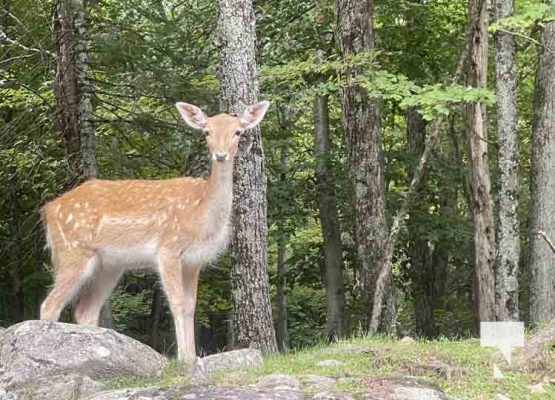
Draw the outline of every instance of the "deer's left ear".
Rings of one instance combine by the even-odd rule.
[[[242,127],[246,130],[251,129],[258,125],[263,118],[270,105],[270,101],[262,101],[247,107],[240,119]]]

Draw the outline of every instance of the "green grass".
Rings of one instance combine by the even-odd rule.
[[[356,394],[365,392],[365,386],[371,378],[413,376],[422,376],[442,388],[449,399],[468,400],[493,400],[496,393],[504,394],[512,400],[524,400],[528,399],[541,400],[555,399],[555,376],[549,376],[553,371],[541,371],[535,375],[529,372],[511,371],[505,362],[496,361],[504,375],[503,379],[493,379],[494,349],[480,346],[479,340],[450,341],[446,340],[432,341],[417,341],[411,344],[404,345],[395,340],[385,337],[364,339],[352,339],[328,346],[323,345],[279,355],[266,356],[262,367],[255,370],[241,370],[215,373],[214,378],[216,383],[222,385],[247,385],[256,383],[260,377],[269,374],[287,374],[296,376],[302,380],[306,375],[319,375],[332,377],[338,379],[336,389]],[[165,386],[183,386],[187,384],[183,367],[173,360],[166,369],[161,380],[157,381],[118,380],[110,386],[117,387],[144,386],[148,385]],[[422,370],[419,366],[430,360],[446,367],[440,371]],[[341,361],[343,365],[331,367],[318,367],[317,362],[329,359]],[[540,382],[547,393],[533,394],[527,386]]]

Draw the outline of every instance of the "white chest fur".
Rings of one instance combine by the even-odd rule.
[[[193,244],[184,250],[182,254],[182,260],[185,265],[201,266],[214,261],[225,249],[228,243],[229,231],[229,227],[226,223],[222,228],[212,233],[205,235],[203,239]]]

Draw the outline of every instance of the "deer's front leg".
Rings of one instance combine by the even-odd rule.
[[[181,260],[177,252],[164,252],[159,255],[158,262],[159,270],[162,284],[168,299],[173,316],[178,347],[178,358],[182,361],[191,360],[196,357],[196,353],[194,333],[194,317],[199,269],[181,268]]]

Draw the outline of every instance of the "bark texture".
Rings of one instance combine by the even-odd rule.
[[[319,216],[323,239],[324,252],[325,282],[327,309],[327,335],[330,340],[344,337],[347,331],[345,323],[345,302],[342,248],[338,212],[334,197],[332,167],[331,169],[328,106],[328,96],[316,96],[314,101],[315,151],[316,162],[315,171]]]
[[[94,127],[92,121],[91,85],[89,74],[89,40],[87,34],[87,21],[84,0],[58,0],[56,4],[55,33],[58,46],[58,61],[55,85],[55,93],[58,106],[58,127],[63,137],[68,160],[69,176],[68,189],[81,181],[98,175],[98,170],[95,154],[95,146]]]
[[[377,101],[369,100],[365,89],[353,81],[358,71],[350,71],[344,76],[345,80],[341,94],[343,125],[350,166],[351,182],[354,194],[355,224],[355,236],[357,255],[357,264],[360,274],[364,315],[362,324],[366,330],[371,319],[374,297],[375,283],[379,272],[386,260],[386,252],[388,239],[385,215],[385,193],[384,162],[382,152],[380,115]],[[372,0],[337,0],[338,24],[338,40],[341,53],[345,56],[373,50],[374,46],[372,20]],[[394,314],[393,289],[390,271],[386,278],[384,307],[379,309],[381,316],[381,329],[388,331],[392,329],[392,323]]]
[[[498,125],[499,160],[498,164],[499,180],[499,210],[497,267],[495,276],[496,288],[497,319],[503,321],[510,320],[519,321],[518,278],[520,251],[520,240],[519,235],[520,225],[518,212],[519,198],[519,162],[516,105],[515,41],[514,36],[508,33],[498,31],[495,35],[496,43],[495,61],[496,83],[496,90],[498,101],[497,121]],[[514,9],[513,0],[497,0],[495,6],[495,13],[496,19],[501,19],[512,15]]]
[[[275,334],[273,326],[268,288],[267,259],[267,229],[266,178],[264,164],[264,155],[261,143],[260,128],[256,128],[246,133],[251,146],[241,152],[235,165],[231,247],[232,268],[231,275],[233,307],[233,346],[251,346],[267,352],[276,351],[277,347]],[[221,108],[223,112],[236,113],[243,112],[245,107],[258,101],[259,89],[256,74],[255,47],[255,21],[252,0],[219,0],[218,32],[215,38],[215,45],[219,48],[221,92]]]
[[[417,335],[430,338],[436,336],[436,329],[433,315],[436,291],[434,286],[435,282],[433,252],[429,241],[422,231],[423,222],[417,218],[410,218],[407,226],[409,233],[409,249],[411,285],[414,303],[415,330]],[[412,106],[407,112],[407,136],[409,168],[408,175],[410,185],[418,162],[424,150],[426,134],[426,125],[422,117]],[[413,208],[414,216],[424,215],[427,211],[426,180],[424,176],[417,186]]]
[[[555,253],[551,248],[548,241],[555,242],[555,98],[555,21],[551,21],[546,24],[542,39],[539,67],[536,78],[535,91],[534,119],[532,133],[531,199],[530,236],[528,262],[530,273],[530,323],[535,326],[539,324],[548,322],[555,317]]]
[[[495,321],[495,293],[494,270],[496,257],[495,246],[495,230],[493,218],[493,208],[491,194],[491,184],[488,163],[488,149],[486,119],[486,106],[481,103],[469,104],[467,112],[468,124],[469,155],[472,174],[474,237],[475,263],[476,325],[478,329],[481,321]],[[473,87],[485,88],[487,81],[487,61],[488,47],[487,14],[486,3],[479,0],[470,0],[470,15],[478,15],[478,19],[474,27],[467,74],[468,78],[468,84]]]

